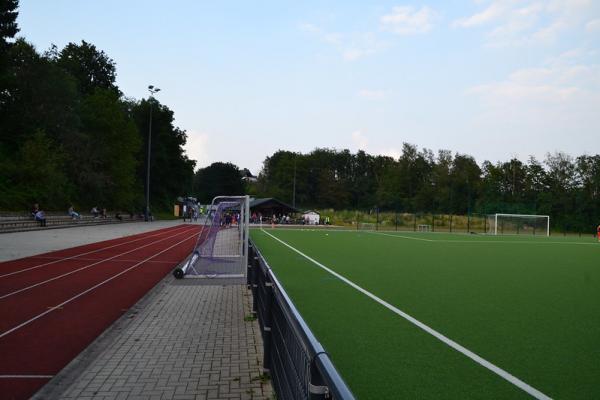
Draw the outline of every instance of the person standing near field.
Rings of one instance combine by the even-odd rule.
[[[597,234],[598,242],[600,242],[600,225],[598,225],[597,230]]]

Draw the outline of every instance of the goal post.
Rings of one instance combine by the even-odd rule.
[[[496,213],[487,216],[487,233],[492,235],[511,234],[525,234],[550,236],[550,217],[547,215],[515,214]]]
[[[185,263],[173,272],[176,278],[191,277],[201,277],[240,278],[246,276],[248,260],[249,216],[249,196],[218,196],[213,199],[201,223],[202,229],[192,252]]]

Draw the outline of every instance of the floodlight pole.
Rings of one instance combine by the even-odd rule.
[[[294,154],[294,166],[293,185],[293,192],[292,207],[295,208],[296,206],[296,154]]]
[[[146,205],[144,219],[147,223],[150,219],[150,169],[151,147],[152,119],[152,109],[154,97],[152,96],[161,90],[160,89],[149,84],[148,89],[150,93],[149,101],[150,105],[149,120],[148,143],[147,146],[147,160],[146,183]]]

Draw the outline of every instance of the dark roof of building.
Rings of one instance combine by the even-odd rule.
[[[285,208],[292,212],[298,212],[298,209],[295,208],[289,205],[274,198],[256,198],[251,200],[250,205],[250,209],[260,206],[269,206],[267,205],[273,206],[273,205],[281,208]]]

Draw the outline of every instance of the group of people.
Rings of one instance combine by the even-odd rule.
[[[271,222],[273,224],[291,224],[294,222],[290,215],[286,214],[281,214],[275,215],[275,213],[272,217]]]
[[[199,212],[196,208],[188,207],[183,213],[183,222],[186,222],[186,219],[189,219],[190,222],[195,221],[193,222],[197,222],[199,217]]]
[[[100,218],[98,217],[105,218],[107,217],[107,212],[106,208],[99,209],[97,206],[95,206],[90,210],[90,214],[95,218]]]
[[[222,217],[221,218],[220,225],[224,227],[229,227],[233,225],[238,225],[240,218],[240,213],[235,213],[227,212],[220,216]]]
[[[107,213],[106,208],[99,209],[96,205],[90,210],[90,214],[94,217],[92,218],[98,218],[100,217],[105,218],[107,217]],[[81,214],[79,212],[75,211],[73,205],[69,205],[71,206],[68,209],[67,214],[73,219],[79,219],[81,218]],[[117,217],[117,219],[123,219],[121,218],[123,217],[120,218],[120,213]]]
[[[47,223],[46,213],[41,209],[38,203],[34,203],[30,211],[31,218],[39,223],[41,227],[45,227]],[[108,217],[106,208],[99,209],[96,205],[90,210],[90,214],[95,218],[106,218]],[[81,219],[81,213],[76,211],[72,203],[67,210],[67,215],[74,220]],[[121,213],[116,213],[115,218],[120,221],[124,220]],[[132,217],[132,214],[129,216]]]
[[[40,223],[40,226],[45,227],[46,225],[46,216],[44,211],[40,208],[38,203],[35,203],[32,208],[31,213],[32,218]]]

